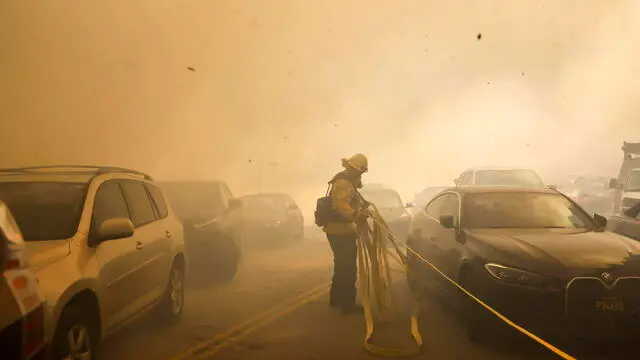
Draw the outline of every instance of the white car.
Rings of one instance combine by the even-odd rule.
[[[534,170],[526,168],[498,167],[488,167],[484,168],[477,168],[466,170],[457,178],[453,181],[457,185],[472,185],[495,186],[523,186],[539,188],[545,188],[545,184],[541,178]]]
[[[53,360],[70,359],[95,359],[100,340],[151,309],[157,310],[159,317],[170,323],[178,322],[183,312],[185,265],[183,226],[173,214],[162,192],[148,175],[129,169],[86,166],[52,166],[14,169],[0,169],[0,199],[9,205],[22,232],[31,266],[37,275],[46,301],[49,320],[47,335]]]

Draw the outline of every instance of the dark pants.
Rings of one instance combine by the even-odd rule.
[[[355,234],[343,235],[329,235],[328,233],[327,237],[334,255],[334,272],[331,285],[330,294],[330,300],[333,305],[341,307],[351,307],[355,305],[356,293],[357,263],[357,247]]]

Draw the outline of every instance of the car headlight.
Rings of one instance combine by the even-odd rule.
[[[485,269],[495,278],[507,282],[530,286],[539,286],[548,284],[551,279],[547,277],[530,272],[497,264],[489,263],[485,265]]]

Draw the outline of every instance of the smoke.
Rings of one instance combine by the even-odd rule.
[[[306,208],[311,208],[330,177],[340,169],[340,158],[359,152],[369,155],[371,169],[365,180],[390,184],[408,198],[426,186],[448,184],[467,167],[494,165],[529,166],[539,171],[548,182],[562,181],[568,173],[614,174],[619,166],[621,141],[640,138],[636,118],[638,93],[633,74],[637,72],[638,5],[633,1],[592,1],[587,8],[581,1],[453,1],[410,1],[375,4],[361,0],[320,2],[298,0],[260,1],[106,1],[50,3],[6,2],[0,6],[0,41],[6,48],[0,60],[0,114],[4,128],[0,136],[0,163],[4,166],[56,163],[99,163],[135,167],[164,179],[219,178],[227,180],[236,194],[258,191],[288,191]]]

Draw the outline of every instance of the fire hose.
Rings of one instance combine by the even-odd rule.
[[[373,343],[374,327],[373,308],[374,304],[380,315],[384,315],[387,308],[387,294],[391,294],[391,269],[389,265],[389,256],[399,263],[408,274],[410,270],[406,254],[403,254],[398,245],[399,241],[391,231],[373,203],[369,203],[371,223],[365,219],[357,221],[357,237],[359,282],[358,291],[364,308],[366,331],[364,343],[365,350],[374,355],[385,357],[410,357],[419,354],[423,348],[423,340],[419,330],[418,316],[419,312],[419,294],[412,293],[412,308],[410,333],[417,346],[413,348],[392,348],[379,346]],[[432,264],[412,248],[406,245],[407,253],[411,252],[426,265],[442,276],[468,296],[509,326],[520,332],[565,360],[575,360],[576,358],[568,354],[522,327],[512,321],[475,296]]]

